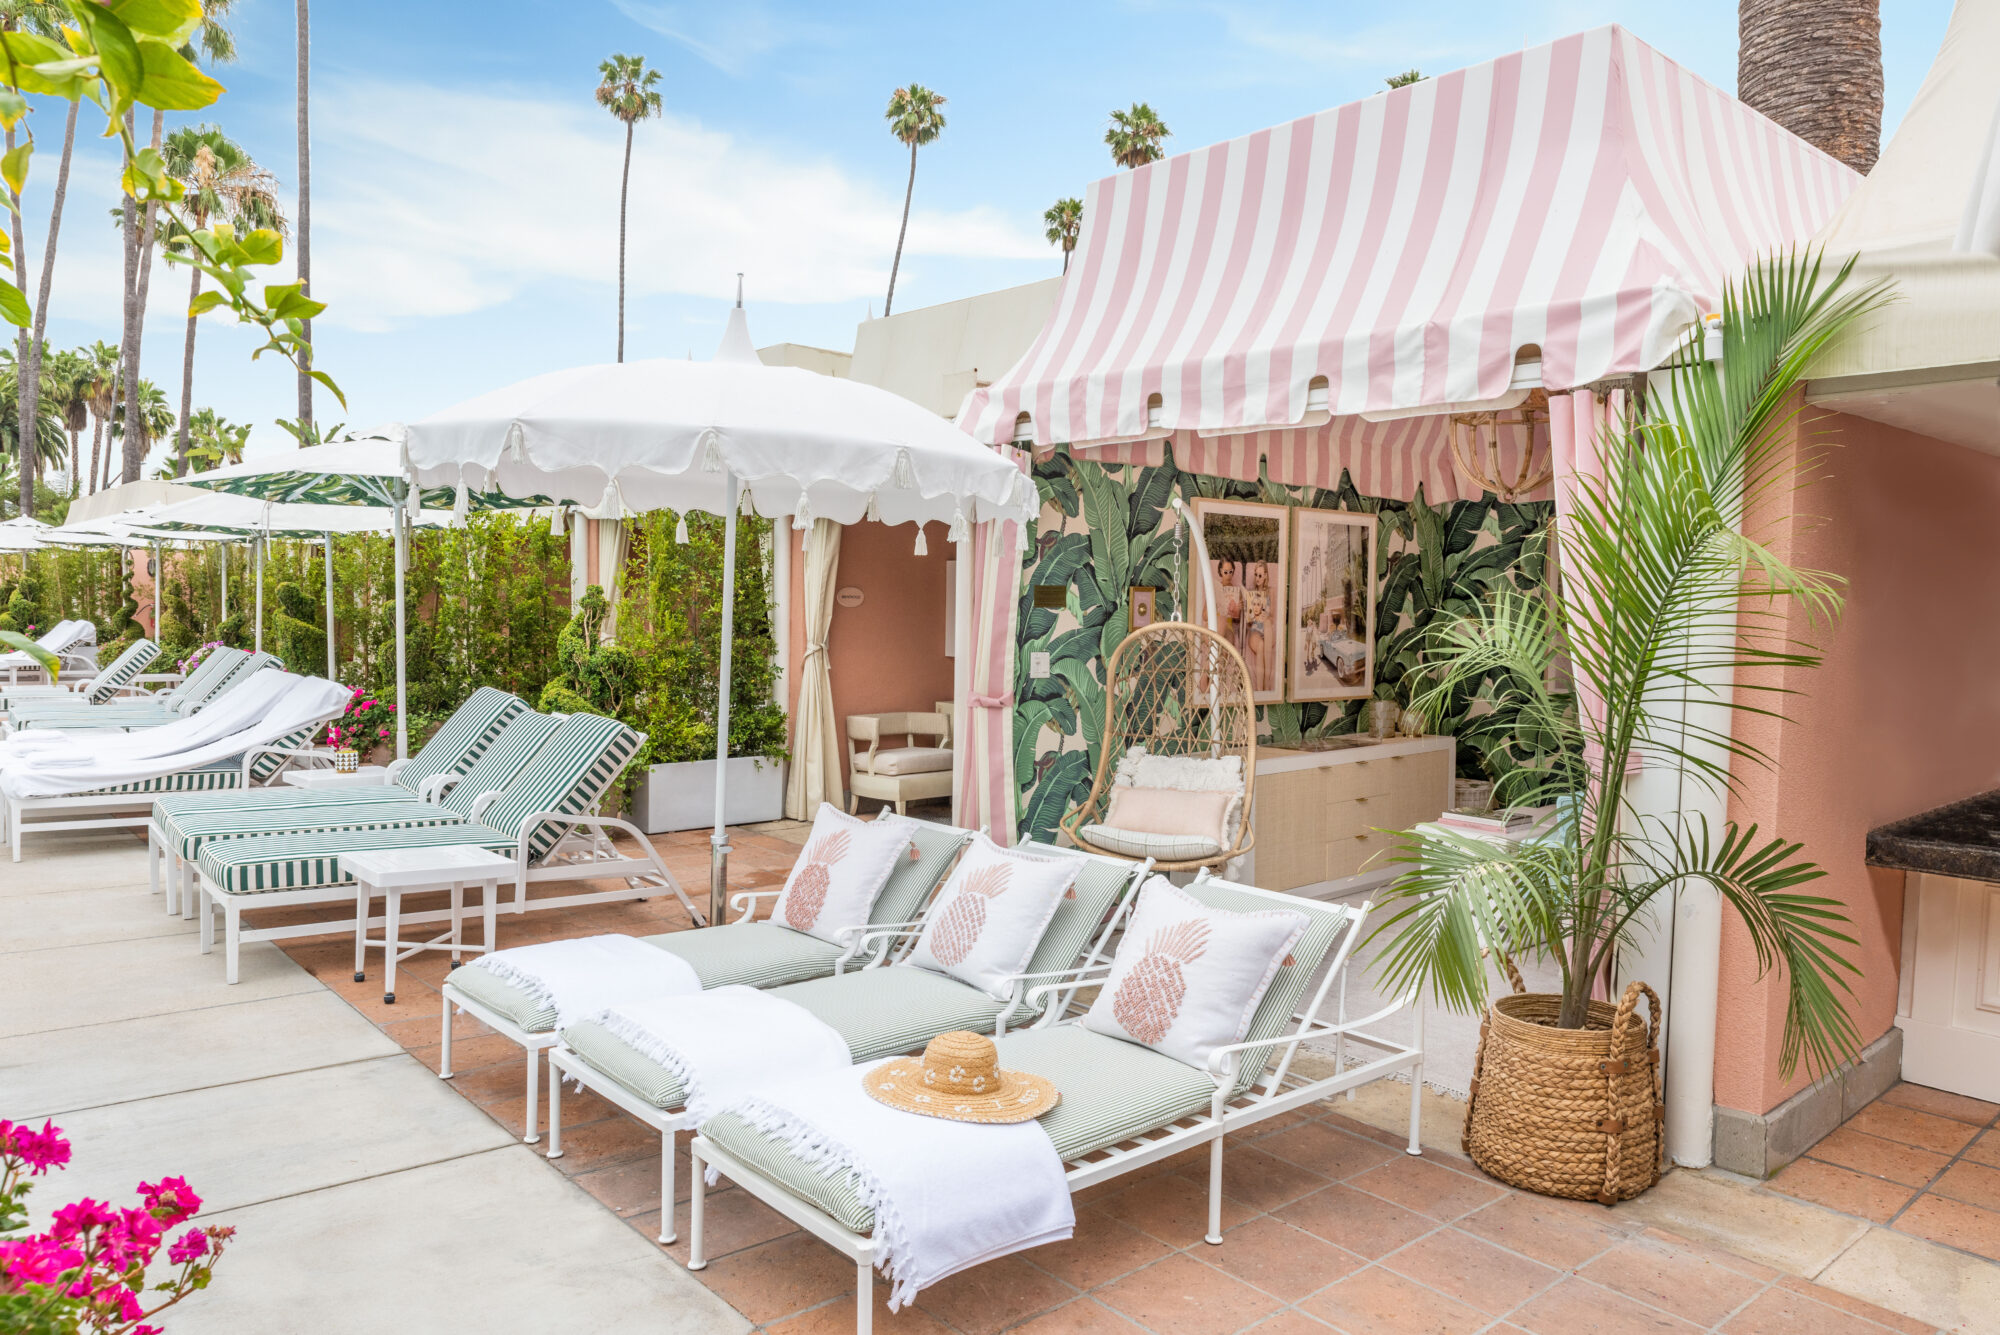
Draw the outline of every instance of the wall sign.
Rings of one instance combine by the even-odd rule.
[[[863,590],[855,586],[848,586],[839,589],[836,594],[836,600],[839,606],[849,608],[858,607],[864,600]]]

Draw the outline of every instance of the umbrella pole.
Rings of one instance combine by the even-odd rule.
[[[163,574],[163,544],[155,543],[153,547],[152,580],[152,591],[153,611],[152,638],[156,641],[160,638],[161,598],[161,585]]]
[[[326,618],[327,680],[336,680],[336,637],[334,611],[334,599],[333,548],[331,531],[324,533],[324,563]]]
[[[726,775],[729,741],[735,589],[740,481],[733,472],[725,472],[725,534],[721,616],[722,620],[718,691],[714,824],[711,839],[711,875],[709,921],[711,926],[726,923],[727,866],[730,849],[725,825]]]
[[[253,648],[255,652],[262,653],[263,628],[264,538],[253,538],[252,555],[254,566],[255,587]]]
[[[404,510],[407,485],[398,483],[394,525],[396,663],[397,759],[407,758],[406,663],[405,628],[404,624],[407,527]]]
[[[227,543],[219,543],[215,546],[219,556],[220,574],[220,622],[226,622],[228,615],[228,550]],[[216,632],[220,635],[220,623]]]

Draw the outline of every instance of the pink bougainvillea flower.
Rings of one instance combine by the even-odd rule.
[[[385,727],[378,729],[378,735],[383,738],[387,738],[389,735],[389,729]]]
[[[168,1258],[173,1265],[185,1265],[201,1259],[209,1253],[209,1241],[207,1236],[200,1228],[190,1228],[178,1239],[169,1245]]]
[[[18,1158],[27,1165],[32,1175],[39,1175],[51,1169],[65,1166],[71,1158],[71,1146],[50,1121],[38,1132],[29,1126],[0,1119],[0,1157]]]
[[[58,1243],[67,1242],[88,1232],[102,1228],[117,1218],[116,1212],[107,1204],[88,1198],[56,1209],[48,1236]]]
[[[140,1182],[138,1188],[148,1212],[169,1227],[175,1226],[199,1211],[202,1201],[182,1176],[164,1177],[157,1183]]]

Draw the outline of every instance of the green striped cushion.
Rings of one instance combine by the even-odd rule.
[[[481,820],[493,829],[518,836],[528,818],[542,811],[577,814],[592,810],[641,745],[640,735],[613,718],[581,713],[565,717],[556,731],[499,798],[482,813]],[[530,834],[528,846],[531,861],[543,857],[566,832],[561,828],[544,824]]]
[[[462,824],[466,818],[410,796],[392,785],[354,789],[338,789],[316,795],[326,797],[357,795],[368,800],[350,800],[333,803],[268,804],[255,801],[262,793],[241,794],[234,810],[217,806],[162,815],[163,802],[156,803],[153,820],[162,844],[187,860],[198,860],[202,849],[215,840],[336,830],[352,831]],[[302,793],[307,790],[287,788],[284,793]]]
[[[1075,967],[1140,864],[1127,864],[1089,857],[1073,885],[1074,898],[1066,898],[1060,904],[1024,972],[1043,973]],[[1029,851],[1045,851],[1034,845],[1028,845]],[[1056,1000],[1055,993],[1044,1000]]]
[[[118,690],[128,684],[161,654],[159,646],[149,639],[141,638],[133,643],[106,668],[98,674],[84,697],[92,706],[109,700]]]
[[[486,792],[503,790],[516,780],[524,767],[540,752],[560,726],[561,720],[549,715],[524,710],[507,721],[479,757],[440,801],[447,810],[468,818],[476,799]]]
[[[251,778],[254,783],[264,783],[274,776],[292,757],[264,752],[251,761]],[[300,728],[277,739],[271,746],[288,750],[304,748],[309,745],[312,739],[327,724],[316,722]]]
[[[248,655],[220,679],[205,696],[176,695],[173,707],[183,715],[192,714],[212,703],[228,691],[241,684],[257,672],[269,668],[282,671],[284,664],[276,655],[261,651]]]
[[[562,1034],[564,1043],[589,1065],[656,1108],[667,1109],[681,1107],[685,1097],[679,1078],[662,1066],[641,1055],[624,1041],[611,1035],[602,1025],[586,1019],[567,1027]],[[460,970],[455,972],[485,972]]]
[[[898,923],[915,920],[949,868],[971,837],[971,833],[956,827],[914,821],[913,844],[919,856],[913,860],[906,857],[897,863],[871,910],[870,922],[874,924]]]
[[[1002,1068],[1047,1077],[1062,1094],[1059,1105],[1038,1120],[1066,1164],[1187,1116],[1209,1112],[1214,1083],[1186,1065],[1130,1042],[1082,1030],[1074,1024],[1051,1028],[1005,1035],[996,1042]],[[873,1217],[848,1179],[806,1165],[776,1138],[755,1130],[739,1117],[724,1113],[702,1126],[703,1134],[744,1162],[815,1205],[852,1232],[865,1235],[875,1227]]]
[[[452,825],[378,829],[362,834],[355,831],[322,831],[214,840],[203,849],[197,862],[211,886],[226,894],[251,894],[352,884],[353,877],[340,863],[341,854],[364,848],[372,850],[472,845],[511,855],[516,839],[470,821]]]
[[[706,989],[734,984],[765,988],[830,975],[841,948],[782,925],[766,921],[675,932],[644,939],[688,962]]]
[[[452,986],[471,1000],[498,1014],[527,1033],[546,1033],[554,1028],[557,1016],[554,1006],[533,1000],[527,990],[503,979],[487,969],[463,968],[452,971],[449,980]]]
[[[393,782],[412,793],[418,793],[426,780],[443,773],[464,773],[486,751],[507,721],[529,708],[519,697],[492,687],[480,686],[397,772]]]
[[[210,791],[238,788],[241,777],[241,760],[223,760],[196,769],[181,771],[121,785],[94,790],[76,795],[81,796]]]

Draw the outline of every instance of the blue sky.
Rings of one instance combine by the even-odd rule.
[[[737,270],[746,271],[754,338],[847,349],[869,304],[880,313],[908,161],[881,121],[889,90],[913,79],[947,94],[947,132],[922,152],[897,304],[904,309],[1055,274],[1061,258],[1041,237],[1040,212],[1111,168],[1102,140],[1109,109],[1147,99],[1174,131],[1169,150],[1185,150],[1372,93],[1396,70],[1442,71],[1613,20],[1724,88],[1734,88],[1736,5],[1720,0],[1644,3],[1222,3],[1191,0],[933,6],[643,0],[320,0],[314,11],[314,291],[332,307],[317,329],[319,362],[348,393],[347,413],[322,395],[320,418],[362,425],[410,419],[526,374],[613,357],[619,127],[592,103],[597,63],[612,51],[643,53],[663,73],[666,119],[640,125],[634,147],[627,357],[707,355],[719,334]],[[280,0],[237,0],[238,63],[217,72],[230,91],[208,114],[294,191],[293,6]],[[112,161],[94,140],[80,149],[66,209],[49,336],[58,346],[116,337],[118,279]],[[201,322],[194,402],[255,426],[252,453],[290,446],[272,420],[292,415],[296,390],[283,363],[249,361],[247,335],[211,315]],[[1950,0],[1883,0],[1887,129],[1892,129],[1928,69],[1949,16]],[[187,277],[162,266],[154,276],[143,370],[178,402]],[[40,152],[29,196],[29,253],[39,256],[61,122],[53,107],[37,116]]]

